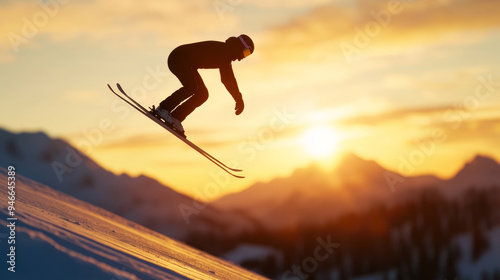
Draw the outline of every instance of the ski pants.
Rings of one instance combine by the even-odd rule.
[[[161,107],[171,112],[171,115],[181,122],[199,106],[203,104],[208,98],[208,91],[201,77],[196,68],[192,67],[187,59],[185,59],[182,53],[176,50],[175,50],[169,55],[168,62],[168,66],[171,72],[178,78],[182,85],[182,87],[173,93],[163,101],[160,104]]]

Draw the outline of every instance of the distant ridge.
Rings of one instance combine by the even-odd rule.
[[[500,185],[500,166],[498,162],[488,156],[482,155],[478,155],[465,164],[459,172],[457,172],[455,176],[449,180],[444,182],[442,186],[445,192],[445,194],[451,197],[455,197],[465,190],[467,188],[473,186],[477,188],[485,188]]]
[[[41,132],[16,134],[0,129],[0,166],[5,168],[9,165],[14,165],[20,174],[60,191],[124,217],[173,238],[183,240],[192,232],[211,232],[225,235],[238,232],[253,227],[252,223],[235,213],[218,211],[208,206],[196,215],[188,216],[190,222],[186,222],[186,214],[181,212],[180,205],[191,206],[195,203],[204,204],[188,196],[179,193],[153,179],[146,176],[131,177],[126,174],[116,175],[104,169],[91,159],[63,140],[59,139],[53,139]]]
[[[455,198],[469,187],[483,187],[500,186],[500,165],[493,159],[483,155],[479,155],[469,162],[452,178],[448,180],[444,180],[432,175],[406,177],[384,168],[373,161],[365,160],[354,154],[347,154],[335,170],[325,172],[313,165],[297,170],[287,177],[274,179],[268,182],[257,183],[239,193],[226,195],[213,202],[214,207],[229,211],[244,210],[271,229],[277,229],[291,227],[297,227],[304,224],[320,224],[327,220],[332,219],[348,211],[357,210],[362,210],[377,204],[388,205],[413,199],[415,193],[424,188],[434,188],[450,198]],[[396,187],[391,188],[387,178],[387,173],[398,178]]]

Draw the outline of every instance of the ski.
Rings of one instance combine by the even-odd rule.
[[[149,118],[168,131],[209,160],[223,170],[232,176],[239,178],[246,178],[240,175],[234,174],[230,171],[236,172],[240,172],[243,170],[229,167],[214,157],[210,154],[199,147],[195,144],[178,133],[173,129],[158,118],[150,113],[150,112],[126,93],[118,83],[117,86],[120,91],[125,97],[122,96],[113,90],[113,89],[108,83],[108,87],[111,91],[114,94],[144,115]],[[129,100],[125,99],[128,98]]]

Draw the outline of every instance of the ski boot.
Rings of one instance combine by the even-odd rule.
[[[162,108],[160,106],[155,108],[154,104],[151,109],[150,113],[161,120],[167,125],[180,135],[185,138],[186,138],[185,132],[181,122],[174,117],[172,117],[169,111]]]

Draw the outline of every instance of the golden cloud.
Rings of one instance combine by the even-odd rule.
[[[483,32],[500,26],[500,18],[498,14],[500,10],[500,2],[489,0],[470,0],[458,1],[438,0],[403,1],[395,0],[381,1],[361,0],[352,5],[328,4],[311,11],[307,14],[296,17],[285,24],[272,29],[263,40],[265,44],[262,48],[266,55],[273,58],[280,59],[306,58],[319,57],[318,53],[322,54],[321,59],[334,55],[345,55],[375,45],[381,47],[426,45],[445,40],[457,40],[465,44],[469,39],[464,37],[453,37],[465,31]]]
[[[406,121],[410,118],[415,117],[420,117],[431,118],[437,116],[442,116],[445,112],[455,109],[451,106],[440,106],[434,107],[413,108],[390,111],[383,113],[375,115],[365,115],[352,117],[344,120],[339,123],[346,126],[355,125],[359,125],[372,126],[390,123],[391,122],[397,122]]]
[[[2,39],[0,43],[0,61],[7,61],[23,48],[36,46],[39,36],[58,42],[79,39],[90,41],[111,39],[119,40],[121,46],[140,45],[153,40],[155,44],[165,44],[180,37],[184,40],[191,38],[198,39],[205,36],[207,29],[216,30],[221,34],[228,33],[239,24],[234,14],[226,13],[223,23],[211,2],[207,1],[166,1],[156,0],[142,1],[126,0],[92,1],[55,0],[39,1],[17,1],[11,0],[0,3],[0,35]]]

